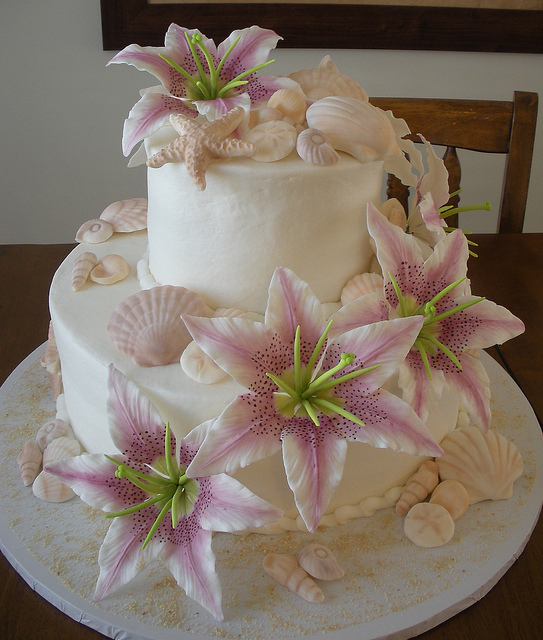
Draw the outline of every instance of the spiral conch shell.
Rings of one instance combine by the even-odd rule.
[[[42,453],[37,445],[34,441],[28,441],[22,448],[17,457],[17,461],[24,486],[30,486],[39,473],[42,461]]]
[[[311,100],[319,100],[325,97],[332,96],[337,96],[350,97],[362,101],[368,101],[368,95],[359,84],[347,76],[340,73],[337,67],[328,54],[321,61],[318,67],[313,69],[306,69],[291,73],[288,77],[298,83],[306,96]]]
[[[127,233],[145,229],[147,225],[147,211],[148,201],[144,198],[133,198],[115,202],[109,205],[100,215],[100,219],[107,221],[111,224],[114,232],[119,233]]]
[[[123,257],[117,254],[108,254],[99,260],[95,266],[90,272],[89,276],[92,281],[98,284],[105,285],[113,284],[121,281],[128,277],[131,271],[130,266]]]
[[[439,482],[438,469],[437,464],[432,461],[426,461],[421,465],[417,471],[408,482],[400,498],[396,504],[395,510],[398,515],[402,516],[406,514],[412,506],[422,501],[435,489]]]
[[[312,543],[304,548],[299,555],[299,564],[309,575],[317,579],[326,580],[334,580],[343,577],[345,573],[338,563],[334,555],[328,548],[321,544],[317,543]]]
[[[494,500],[507,499],[512,496],[514,481],[522,475],[523,469],[522,457],[514,444],[501,435],[491,430],[483,434],[476,426],[454,430],[440,443],[445,454],[437,459],[440,476],[443,480],[450,479],[458,480],[466,489],[469,495],[471,504],[488,499]]]
[[[350,154],[363,163],[393,158],[401,154],[394,129],[388,117],[385,112],[369,103],[346,97],[330,96],[316,102],[309,107],[306,114],[308,126],[320,130],[325,134],[333,148]]]
[[[284,586],[285,586],[308,602],[315,603],[319,603],[324,600],[324,596],[321,590],[300,565],[294,555],[286,554],[277,554],[271,553],[266,556],[263,561],[263,567],[267,574]]]
[[[301,159],[308,163],[320,166],[328,166],[336,163],[340,160],[340,156],[332,147],[323,133],[317,129],[309,128],[301,132],[298,136],[296,144],[297,152]]]
[[[213,313],[198,295],[182,287],[166,285],[141,291],[123,300],[114,310],[108,321],[108,330],[111,338],[117,349],[140,366],[148,367],[165,365],[179,362],[182,353],[192,339],[181,318],[181,314],[209,317]]]
[[[84,252],[75,259],[72,269],[72,290],[77,291],[81,289],[87,281],[89,274],[98,262],[97,256],[92,252]]]
[[[109,239],[114,234],[113,226],[108,221],[97,218],[89,220],[82,224],[76,234],[75,238],[77,242],[84,242],[94,244],[102,243]]]

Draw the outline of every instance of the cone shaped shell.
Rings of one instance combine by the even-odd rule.
[[[441,445],[445,454],[436,460],[442,480],[451,479],[458,480],[466,489],[470,497],[470,504],[489,499],[494,500],[511,498],[513,490],[513,483],[523,472],[522,458],[515,445],[503,436],[491,430],[484,433],[474,426],[455,430],[442,441]]]
[[[42,454],[36,443],[33,441],[28,441],[22,448],[17,457],[17,461],[24,486],[30,486],[37,476],[40,470],[42,461]]]
[[[99,218],[106,221],[112,225],[114,232],[126,233],[145,229],[147,225],[147,199],[143,198],[132,198],[111,203],[102,213]]]
[[[77,291],[81,289],[86,282],[90,273],[97,263],[97,256],[91,252],[84,252],[75,259],[72,270],[72,290]]]
[[[321,99],[309,107],[306,114],[309,127],[318,129],[324,133],[334,149],[343,151],[355,157],[362,163],[392,158],[401,154],[393,127],[385,112],[375,107],[368,102],[363,102],[350,98],[333,96]]]
[[[272,554],[267,555],[263,561],[263,567],[267,574],[286,587],[307,601],[314,603],[318,603],[324,601],[324,596],[321,590],[309,576],[305,570],[301,568],[296,557],[288,554]]]
[[[183,314],[210,317],[211,311],[198,295],[182,287],[166,285],[141,291],[127,298],[118,305],[110,317],[108,324],[108,330],[111,338],[117,349],[140,366],[148,367],[178,363],[183,352],[192,339],[179,315]]]

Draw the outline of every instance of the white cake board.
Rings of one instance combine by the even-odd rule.
[[[46,376],[38,361],[44,350],[44,344],[22,362],[0,388],[0,485],[0,550],[30,586],[53,605],[77,621],[117,640],[203,640],[249,637],[256,640],[308,637],[323,640],[403,640],[420,634],[455,615],[486,595],[522,552],[539,517],[543,496],[543,435],[532,408],[514,382],[490,356],[482,354],[492,383],[493,428],[514,442],[524,458],[524,475],[516,481],[512,499],[475,504],[457,521],[455,535],[448,545],[435,549],[421,549],[410,543],[402,533],[403,520],[390,509],[316,535],[289,533],[280,537],[215,534],[213,544],[223,591],[224,623],[217,623],[207,611],[188,599],[161,565],[146,568],[139,579],[98,604],[91,599],[98,574],[97,560],[98,550],[108,525],[101,513],[91,509],[76,498],[62,504],[45,503],[34,497],[30,487],[23,487],[15,458],[22,446],[55,411]],[[326,600],[318,605],[307,603],[267,577],[261,568],[261,560],[268,552],[298,552],[311,540],[321,541],[332,549],[347,574],[342,580],[321,584]]]

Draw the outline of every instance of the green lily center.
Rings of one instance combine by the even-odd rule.
[[[105,518],[113,518],[131,514],[155,504],[159,512],[141,547],[145,548],[168,513],[171,512],[172,526],[175,529],[180,519],[190,514],[199,492],[199,486],[197,480],[186,476],[186,466],[179,465],[172,456],[171,439],[171,432],[169,422],[166,426],[165,447],[165,455],[155,460],[148,473],[142,472],[124,464],[119,464],[117,460],[106,455],[106,458],[116,465],[115,477],[127,479],[135,486],[145,492],[149,496],[144,501],[118,512],[106,514]]]

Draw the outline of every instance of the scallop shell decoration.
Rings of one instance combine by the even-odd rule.
[[[365,295],[371,293],[381,292],[383,289],[383,278],[380,274],[368,272],[354,276],[344,287],[341,294],[341,301],[343,305],[345,305],[352,301]]]
[[[325,97],[332,96],[337,96],[350,97],[362,101],[368,101],[368,95],[359,84],[347,76],[340,73],[337,67],[328,54],[321,61],[318,67],[313,69],[306,69],[291,73],[288,77],[298,83],[309,100],[319,100]]]
[[[28,441],[22,448],[17,457],[17,461],[24,486],[28,486],[31,485],[39,473],[42,461],[42,453],[37,445],[34,441]]]
[[[436,460],[442,480],[458,480],[466,489],[469,495],[471,504],[488,499],[494,500],[507,499],[512,496],[514,481],[522,475],[523,469],[522,458],[515,445],[503,436],[491,430],[483,434],[476,426],[454,430],[440,443],[445,454]]]
[[[308,126],[320,130],[325,134],[333,148],[350,154],[363,163],[392,158],[402,154],[392,125],[385,112],[369,103],[345,97],[331,96],[313,103],[308,109],[306,114]]]
[[[69,457],[74,457],[81,454],[81,445],[76,439],[69,436],[62,436],[51,441],[43,452],[43,465],[45,465]]]
[[[263,561],[263,567],[267,574],[284,586],[285,586],[308,602],[315,603],[319,603],[324,600],[324,596],[321,590],[309,576],[305,570],[301,568],[295,556],[288,554],[277,554],[271,553],[266,556]]]
[[[309,128],[301,132],[298,136],[296,144],[297,152],[301,159],[308,163],[320,166],[328,166],[337,163],[340,159],[339,155],[330,144],[324,134],[317,129]]]
[[[81,289],[87,281],[90,273],[98,261],[97,256],[91,252],[84,252],[75,259],[72,269],[72,290],[77,291]]]
[[[295,123],[300,124],[304,124],[307,107],[305,98],[299,93],[291,89],[280,89],[271,96],[268,102],[268,108],[275,109]]]
[[[297,132],[294,126],[284,121],[270,121],[256,126],[247,133],[243,138],[244,142],[250,143],[254,145],[256,149],[255,153],[250,157],[254,160],[261,162],[272,162],[277,161],[289,155],[296,145],[297,136]]]
[[[82,224],[76,235],[75,240],[80,243],[85,243],[96,244],[104,242],[112,236],[114,231],[112,225],[108,221],[100,219],[91,219]]]
[[[108,254],[101,259],[91,271],[89,275],[90,279],[97,284],[108,285],[119,282],[127,278],[130,273],[130,266],[123,257],[117,254]]]
[[[183,350],[193,340],[179,315],[184,314],[208,317],[212,314],[211,310],[198,295],[182,287],[169,285],[164,285],[141,291],[123,300],[115,309],[109,319],[108,328],[111,339],[118,350],[140,366],[148,367],[179,363]]]
[[[321,544],[314,543],[305,547],[299,554],[299,565],[313,578],[325,580],[334,580],[343,577],[345,573],[338,563],[334,555],[328,548]]]
[[[144,198],[134,198],[115,202],[109,205],[100,215],[100,219],[107,221],[112,225],[114,232],[125,233],[146,229],[147,225],[147,213],[148,201]]]

